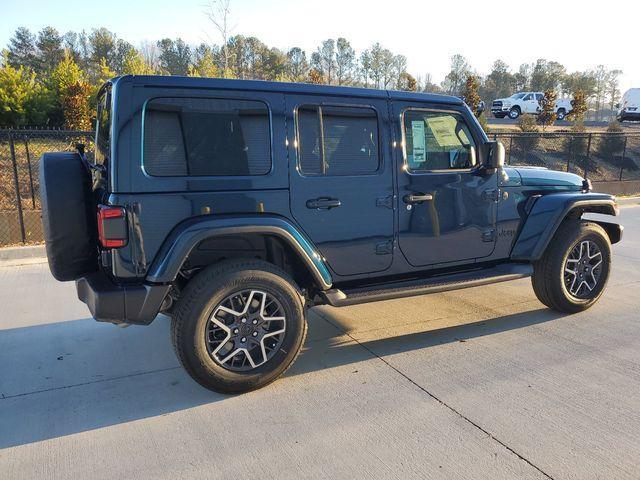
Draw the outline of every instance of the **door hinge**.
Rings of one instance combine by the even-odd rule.
[[[378,255],[382,255],[391,254],[393,251],[393,240],[390,240],[376,244],[375,249],[375,253]]]
[[[495,240],[496,234],[496,229],[487,229],[489,230],[485,230],[482,234],[482,241],[485,242],[492,242]]]
[[[394,196],[390,195],[385,197],[380,197],[376,199],[376,206],[391,209],[393,209],[393,204]]]
[[[500,198],[500,190],[498,189],[487,189],[489,190],[484,190],[482,193],[482,198],[485,200],[497,202]]]

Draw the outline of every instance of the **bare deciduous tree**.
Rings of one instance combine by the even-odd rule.
[[[444,81],[442,83],[442,87],[447,94],[454,95],[459,95],[467,78],[471,72],[471,69],[465,57],[459,54],[456,54],[451,57],[451,70],[445,77]]]
[[[231,26],[231,10],[230,8],[231,0],[210,0],[206,6],[205,13],[208,19],[218,32],[221,38],[222,42],[221,50],[223,66],[223,75],[227,76],[229,65],[229,53],[227,47],[228,40],[235,26]]]
[[[156,72],[159,68],[159,49],[156,43],[146,40],[145,40],[140,43],[140,48],[139,50],[145,62]]]
[[[609,95],[609,107],[612,112],[615,108],[615,105],[617,101],[620,94],[619,81],[619,77],[623,72],[617,68],[613,70],[609,71],[606,88]]]

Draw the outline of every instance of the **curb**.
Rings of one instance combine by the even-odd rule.
[[[0,248],[0,261],[10,261],[27,259],[46,258],[46,253],[44,245],[36,245],[34,246],[30,246],[10,247]]]
[[[622,197],[624,198],[618,197],[617,196],[616,201],[619,205],[623,206],[640,205],[640,196],[636,196],[632,197]]]

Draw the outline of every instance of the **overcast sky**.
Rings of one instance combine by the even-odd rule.
[[[457,52],[463,54],[478,73],[486,74],[495,58],[503,58],[513,69],[540,58],[559,61],[571,71],[593,69],[599,64],[623,70],[621,85],[623,91],[633,86],[640,87],[640,55],[638,51],[638,21],[640,17],[640,2],[616,0],[595,3],[575,0],[539,0],[535,2],[459,0],[430,2],[426,0],[377,1],[373,0],[232,0],[233,33],[256,36],[268,45],[285,49],[298,45],[310,53],[323,39],[344,36],[359,51],[377,41],[394,52],[407,56],[409,72],[416,76],[431,73],[435,82],[439,83],[448,70],[450,57]],[[88,30],[102,25],[137,46],[143,40],[181,37],[189,43],[221,43],[203,13],[205,0],[105,0],[101,1],[67,0],[60,2],[41,0],[0,0],[0,44],[5,46],[16,27],[25,26],[35,31],[49,24],[62,32]]]

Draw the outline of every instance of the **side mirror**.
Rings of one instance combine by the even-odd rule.
[[[501,168],[505,162],[505,149],[503,145],[500,141],[491,141],[493,142],[488,142],[483,145],[483,155],[482,157],[483,161],[481,166],[486,170],[493,170]]]

